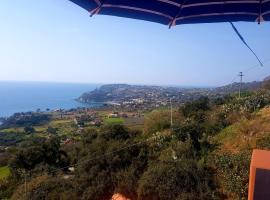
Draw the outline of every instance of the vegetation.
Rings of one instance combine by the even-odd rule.
[[[266,89],[245,94],[242,98],[232,95],[211,100],[206,97],[202,97],[187,103],[173,111],[173,125],[170,120],[170,111],[165,109],[152,111],[145,116],[144,124],[142,129],[131,129],[123,125],[122,118],[110,118],[100,127],[76,127],[73,122],[58,119],[49,121],[46,125],[39,126],[28,125],[18,131],[11,129],[2,133],[2,137],[18,137],[11,145],[7,139],[1,142],[8,145],[12,148],[3,152],[11,155],[8,161],[2,161],[6,169],[10,169],[10,175],[0,181],[0,199],[78,199],[105,200],[110,199],[114,193],[120,193],[134,200],[150,200],[227,199],[246,199],[247,195],[250,159],[253,148],[270,149],[270,112],[269,91]],[[65,142],[68,137],[73,142]],[[25,193],[25,179],[27,188]]]
[[[5,167],[0,167],[0,180],[7,178],[10,174],[10,171],[8,166],[3,166]]]
[[[122,118],[106,118],[105,121],[105,123],[110,124],[123,124],[124,123],[124,119]]]
[[[44,124],[48,122],[50,122],[49,121],[51,117],[50,115],[42,113],[33,113],[29,112],[31,113],[17,113],[5,120],[4,120],[2,125],[0,125],[4,128],[15,127],[23,127],[21,126],[28,127],[35,126]]]

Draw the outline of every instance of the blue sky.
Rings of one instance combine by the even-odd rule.
[[[257,61],[241,42],[228,23],[214,24],[187,25],[177,26],[170,29],[163,25],[142,21],[106,16],[95,16],[90,18],[88,13],[67,0],[0,0],[0,80],[16,80],[39,81],[68,82],[113,83],[149,84],[166,85],[213,86],[229,83],[239,71],[245,71],[250,67],[258,65]],[[259,25],[255,23],[235,23],[239,30],[262,60],[270,60],[270,43],[269,35],[270,31],[270,23]],[[270,61],[263,67],[258,67],[245,73],[244,81],[258,80],[270,74]]]

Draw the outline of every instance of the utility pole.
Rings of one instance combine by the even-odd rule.
[[[240,81],[239,90],[239,98],[241,98],[241,93],[242,85],[243,75],[244,77],[243,72],[240,72],[238,76],[240,77]]]
[[[25,199],[27,199],[27,179],[26,170],[24,170],[24,187]]]
[[[170,97],[170,119],[171,129],[173,125],[173,119],[172,106],[172,102]]]

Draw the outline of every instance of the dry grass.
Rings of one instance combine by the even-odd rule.
[[[224,152],[233,152],[233,153],[241,151],[244,149],[252,149],[257,147],[256,141],[259,139],[270,135],[270,108],[268,107],[261,110],[257,113],[252,116],[251,119],[245,119],[233,124],[220,132],[215,138],[217,142],[221,143],[220,151]]]

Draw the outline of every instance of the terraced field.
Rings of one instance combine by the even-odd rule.
[[[8,167],[9,166],[2,166],[4,167],[0,167],[0,180],[1,180],[8,177],[10,173],[10,171]]]

